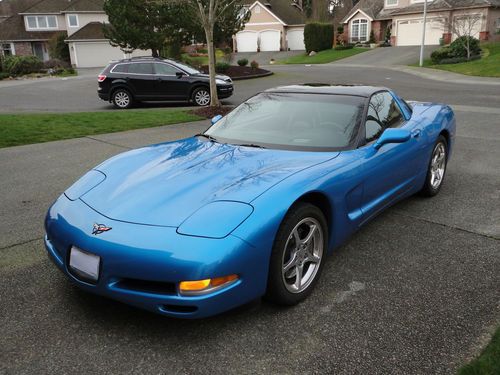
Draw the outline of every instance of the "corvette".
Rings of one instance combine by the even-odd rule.
[[[73,283],[85,290],[168,316],[198,318],[214,315],[261,297],[279,304],[294,305],[305,299],[313,291],[328,255],[358,229],[382,211],[400,200],[417,193],[434,197],[441,188],[455,139],[455,118],[450,106],[428,103],[406,102],[390,89],[367,86],[295,85],[270,89],[249,99],[224,117],[216,116],[205,132],[186,139],[153,145],[122,153],[96,166],[63,193],[49,209],[45,221],[45,243],[49,256]]]

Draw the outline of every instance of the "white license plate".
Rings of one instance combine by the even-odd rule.
[[[82,276],[92,280],[97,281],[99,273],[100,257],[96,255],[86,252],[72,245],[70,252],[70,257],[69,264],[71,268]]]

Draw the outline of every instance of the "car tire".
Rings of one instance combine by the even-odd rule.
[[[119,109],[127,109],[132,107],[134,103],[134,100],[132,96],[128,90],[121,88],[117,88],[113,93],[112,97],[112,101],[115,107]]]
[[[193,92],[191,97],[193,102],[198,106],[206,106],[210,104],[211,99],[210,94],[210,90],[206,87],[197,87]]]
[[[295,305],[309,296],[318,280],[325,261],[327,251],[328,235],[326,219],[319,208],[309,203],[299,202],[292,207],[282,221],[274,242],[270,262],[267,289],[264,298],[274,303],[285,305]]]
[[[441,135],[440,135],[434,146],[429,163],[425,182],[421,192],[420,190],[421,195],[429,197],[435,196],[441,189],[447,168],[448,152],[448,147],[446,139]]]

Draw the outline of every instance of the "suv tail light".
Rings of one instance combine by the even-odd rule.
[[[98,75],[98,82],[102,82],[106,79],[106,75]]]

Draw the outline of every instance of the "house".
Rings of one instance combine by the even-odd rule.
[[[391,32],[391,44],[395,46],[408,46],[421,44],[423,21],[423,14],[424,0],[360,0],[346,16],[343,20],[344,30],[350,43],[367,42],[372,29],[377,42],[384,40],[388,27]],[[481,40],[491,40],[496,41],[500,40],[500,0],[427,0],[427,15],[425,45],[439,45],[441,37],[445,43],[449,43],[457,37],[452,31],[454,24],[463,20],[465,16],[471,15],[478,21],[469,23],[472,29],[471,35]]]
[[[305,50],[303,35],[306,17],[302,11],[300,3],[289,0],[263,0],[261,1],[252,1],[246,4],[246,9],[251,13],[250,17],[243,30],[237,33],[233,37],[233,51],[238,52],[274,51],[287,50]]]
[[[4,55],[35,55],[45,62],[51,58],[48,47],[48,41],[56,35],[61,33],[66,36],[66,41],[69,45],[71,62],[74,67],[80,68],[105,66],[111,60],[126,58],[132,55],[126,54],[119,48],[111,46],[108,40],[104,37],[103,24],[107,22],[108,18],[103,9],[104,0],[40,0],[36,1],[22,0],[3,0],[13,2],[18,1],[28,6],[21,8],[17,6],[15,14],[10,14],[0,25],[0,42],[3,48],[0,52]],[[133,55],[150,55],[145,51],[134,51]]]

